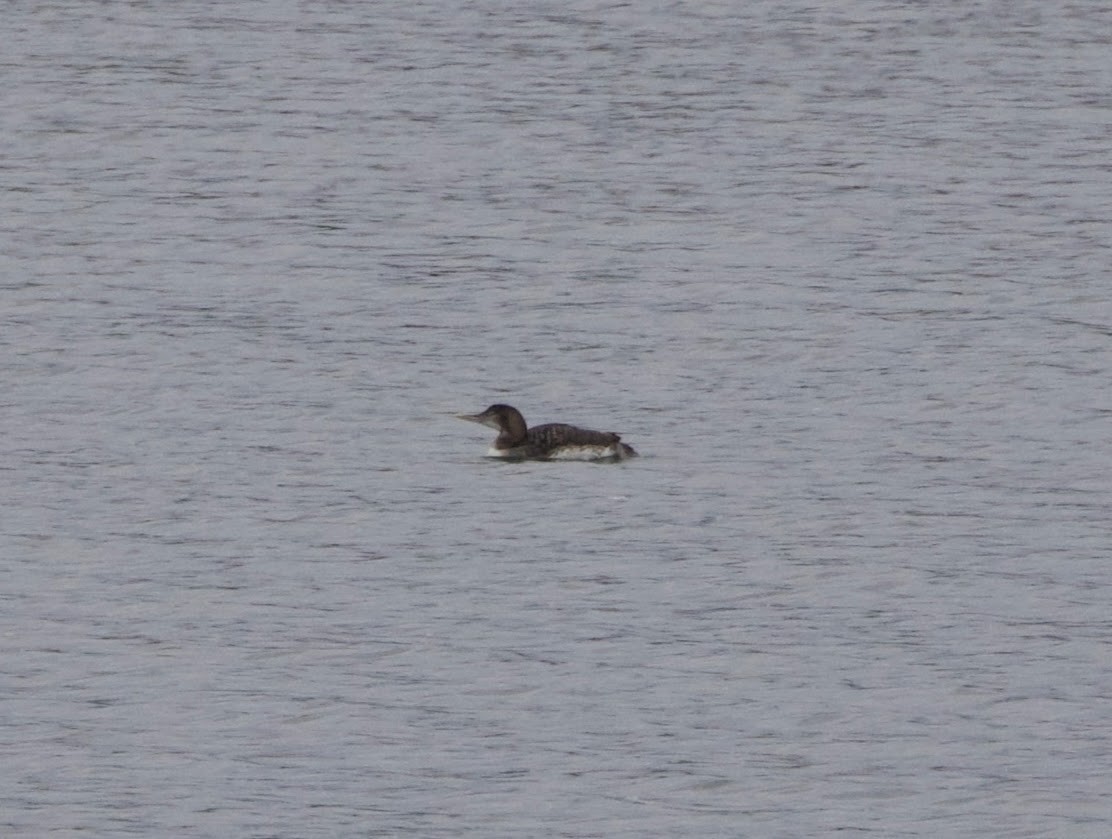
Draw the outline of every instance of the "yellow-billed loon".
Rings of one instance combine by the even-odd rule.
[[[585,429],[566,424],[552,423],[528,428],[521,413],[510,405],[496,404],[476,415],[457,415],[461,419],[478,423],[498,430],[499,434],[486,456],[520,460],[621,460],[638,455],[633,448],[621,441],[618,434]]]

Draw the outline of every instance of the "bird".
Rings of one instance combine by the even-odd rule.
[[[559,460],[618,461],[637,456],[637,452],[615,433],[595,431],[561,423],[550,423],[528,428],[521,412],[507,404],[493,404],[479,414],[459,414],[458,418],[493,428],[500,433],[487,452],[488,457],[516,460]]]

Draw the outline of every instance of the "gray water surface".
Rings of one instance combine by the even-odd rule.
[[[0,99],[0,376],[0,830],[5,836],[386,837],[1107,837],[1112,826],[1111,442],[1112,18],[1105,3],[522,3],[16,3],[6,11]],[[534,422],[565,421],[618,432],[644,455],[623,465],[488,462],[489,432],[451,418],[502,400]]]

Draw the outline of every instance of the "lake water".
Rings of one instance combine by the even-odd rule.
[[[381,837],[1108,837],[1112,756],[1112,284],[1112,15],[1106,2],[649,2],[56,2],[7,7],[2,65],[0,460],[0,831],[4,836]],[[493,462],[482,458],[492,434],[451,417],[510,401],[532,422],[565,421],[618,432],[644,456],[621,465]]]

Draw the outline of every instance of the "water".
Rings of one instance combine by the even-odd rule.
[[[0,825],[5,836],[492,837],[1106,836],[1112,823],[1109,647],[1110,349],[1110,15],[1102,2],[871,4],[404,3],[17,4],[6,13],[2,123],[2,409]],[[533,422],[569,421],[620,433],[645,456],[627,464],[501,464],[482,459],[490,435],[450,415],[511,401]]]

